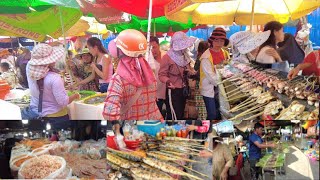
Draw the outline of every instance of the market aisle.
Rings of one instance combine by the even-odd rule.
[[[286,173],[285,179],[296,180],[307,180],[314,179],[314,178],[311,167],[309,161],[309,159],[305,156],[303,152],[296,147],[294,146],[290,146],[290,152],[286,154]]]

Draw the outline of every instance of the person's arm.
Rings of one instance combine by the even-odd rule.
[[[70,96],[68,96],[64,87],[64,83],[61,77],[59,76],[58,78],[54,79],[53,79],[52,83],[53,81],[52,87],[53,91],[53,95],[55,98],[58,104],[62,107],[64,107],[71,103],[73,101],[80,98],[80,95],[77,93]]]
[[[270,147],[272,148],[276,147],[275,146],[273,143],[269,144],[260,143],[259,141],[255,141],[254,143],[257,147],[261,149]]]
[[[81,81],[76,83],[75,86],[77,86],[89,83],[90,82],[95,79],[95,73],[93,70],[91,74],[89,74],[91,75]]]
[[[111,62],[111,59],[108,57],[104,56],[104,58],[102,60],[102,70],[101,72],[95,64],[93,65],[92,66],[94,70],[103,80],[107,80],[109,75],[109,66]]]
[[[312,66],[312,63],[306,62],[301,64],[300,64],[296,67],[289,71],[287,78],[290,80],[296,77],[301,69],[302,70],[303,70]]]
[[[103,117],[104,115],[105,120],[111,120],[109,121],[118,120],[122,120],[120,119],[121,115],[120,112],[121,108],[121,104],[120,101],[122,97],[123,91],[122,83],[119,76],[117,75],[118,76],[113,76],[111,80],[110,81],[109,87],[105,101],[103,112]]]
[[[206,76],[210,82],[211,83],[215,86],[217,85],[218,79],[217,75],[216,74],[212,69],[212,66],[210,62],[209,63],[209,59],[202,59],[201,62],[201,66]]]
[[[210,124],[210,120],[203,120],[202,122],[202,126],[198,126],[192,125],[187,126],[187,128],[189,131],[193,131],[194,130],[200,133],[204,133],[208,132]]]
[[[227,180],[228,174],[228,172],[229,168],[233,166],[234,162],[232,154],[230,150],[231,149],[228,149],[225,145],[224,148],[225,146],[223,153],[224,158],[226,162],[226,163],[220,176],[221,178],[221,180]]]
[[[160,63],[160,68],[158,74],[159,79],[161,82],[166,84],[169,80],[169,76],[168,78],[170,63],[163,58],[166,58],[167,55],[165,55],[162,59]]]
[[[273,57],[274,58],[276,62],[282,62],[282,60],[280,56],[277,51],[273,48],[270,48],[266,50],[266,54]]]

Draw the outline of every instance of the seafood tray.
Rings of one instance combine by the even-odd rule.
[[[81,98],[80,100],[82,100],[88,97],[96,94],[96,92],[92,91],[80,90],[82,91],[68,91],[68,96],[69,96],[77,92],[80,94]]]
[[[88,104],[95,105],[102,104],[106,98],[106,93],[102,93],[104,94],[99,94],[90,96],[84,99],[83,98],[83,102],[84,104]]]

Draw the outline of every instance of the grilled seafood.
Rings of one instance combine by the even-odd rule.
[[[145,158],[144,157],[143,162],[151,166],[159,169],[167,173],[175,174],[189,177],[197,180],[201,180],[201,179],[195,176],[185,172],[179,169],[164,162],[161,162],[161,161],[149,158]]]
[[[112,152],[112,153],[117,155],[128,160],[134,161],[137,162],[142,161],[143,156],[142,158],[142,156],[138,156],[136,152],[136,154],[134,153],[125,152],[112,149],[113,148],[108,148],[107,146],[107,151]]]
[[[281,101],[279,100],[275,101],[273,101],[266,105],[265,109],[264,110],[264,114],[271,115],[275,115],[279,113],[279,109],[283,109],[284,107]]]
[[[169,175],[165,173],[157,171],[147,170],[139,168],[131,168],[130,171],[132,172],[133,176],[139,179],[148,180],[173,180],[173,178]]]
[[[128,169],[134,167],[139,167],[139,164],[137,163],[132,162],[117,156],[111,153],[107,153],[107,161],[111,162],[123,168]]]

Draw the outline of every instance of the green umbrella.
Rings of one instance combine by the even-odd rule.
[[[38,11],[42,11],[47,10],[47,9],[52,7],[53,5],[46,2],[43,2],[39,0],[1,0],[0,3],[0,14],[19,14],[30,13],[34,10],[40,12]]]
[[[4,34],[9,33],[15,34],[19,36],[26,37],[38,41],[45,41],[47,34],[54,38],[59,38],[63,33],[69,29],[79,20],[82,15],[81,11],[79,9],[63,7],[53,6],[45,10],[40,12],[36,11],[33,11],[29,13],[23,14],[6,14],[0,15],[0,36],[2,31]]]
[[[150,21],[152,25],[151,32],[164,32],[162,33],[170,32],[174,32],[183,30],[195,27],[196,25],[190,22],[186,24],[174,21],[168,20],[165,16],[161,16],[163,17],[154,18]],[[144,32],[147,32],[148,28],[148,20],[139,18],[136,16],[132,16],[132,19],[130,23],[111,24],[107,25],[107,29],[114,32],[121,32],[122,30],[129,29],[133,29],[140,30]]]

